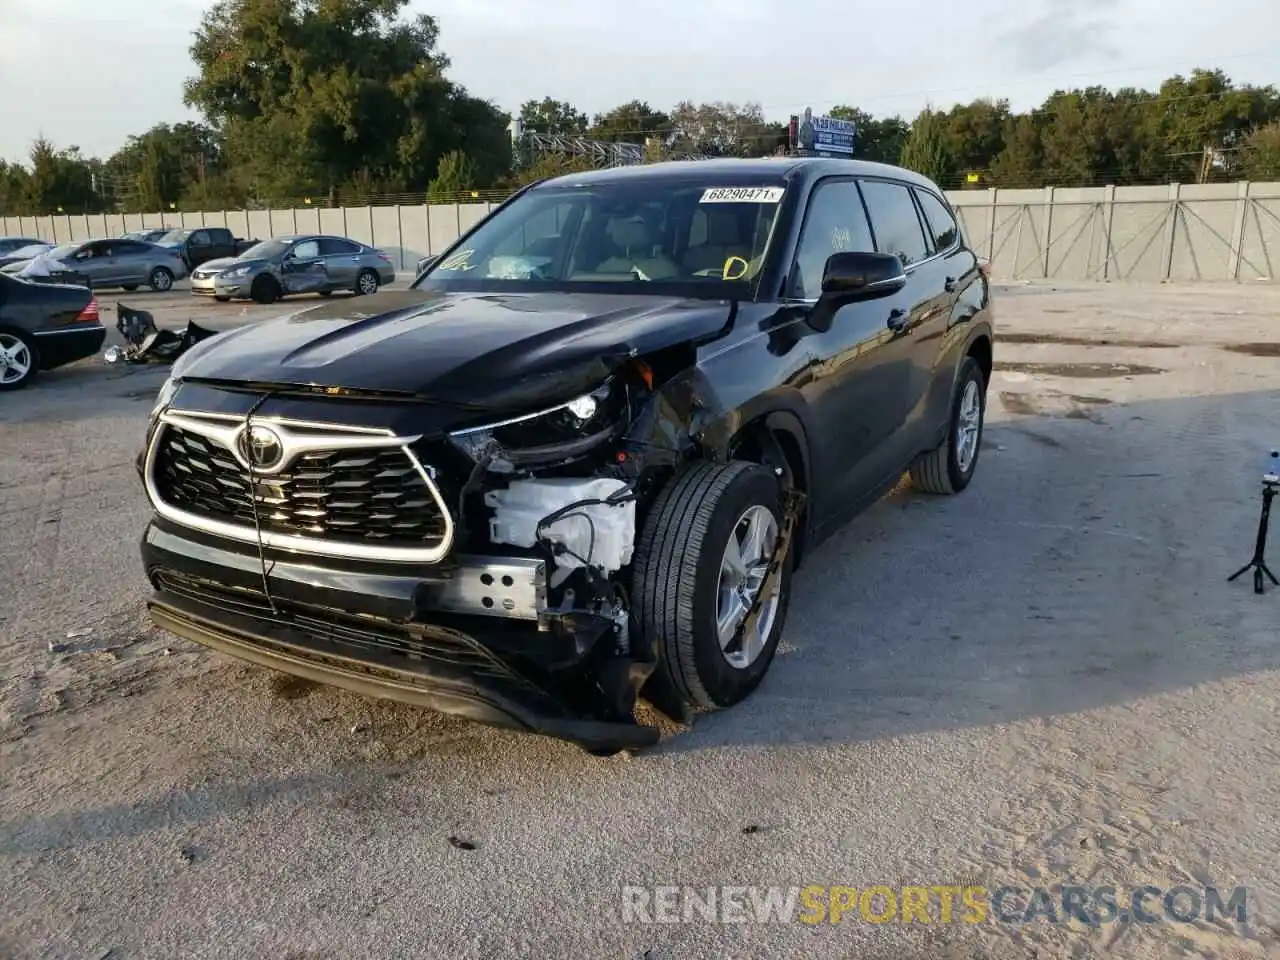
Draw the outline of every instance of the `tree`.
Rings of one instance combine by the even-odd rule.
[[[463,193],[472,190],[475,186],[475,176],[474,167],[467,155],[461,151],[455,149],[441,158],[436,175],[430,183],[428,191],[429,198],[440,200],[455,200]]]
[[[1007,122],[1004,138],[1005,146],[991,165],[991,179],[996,187],[1025,188],[1038,185],[1042,161],[1042,150],[1039,127],[1030,115],[1022,115]]]
[[[1245,178],[1256,181],[1280,181],[1280,121],[1274,121],[1267,125],[1256,129],[1246,138],[1240,152],[1240,172]]]
[[[690,101],[682,101],[676,105],[670,116],[671,131],[667,139],[667,147],[671,153],[713,156],[754,156],[772,152],[779,132],[785,137],[785,128],[766,123],[760,104],[746,103],[741,105],[725,102],[695,104]]]
[[[595,117],[588,132],[589,138],[607,141],[645,144],[649,139],[659,138],[665,140],[671,133],[669,116],[665,113],[652,109],[647,102],[629,101]]]
[[[401,19],[409,0],[220,0],[203,15],[191,52],[200,74],[186,84],[185,98],[224,134],[227,153],[254,194],[285,198],[324,191],[334,198],[344,189],[364,193],[372,190],[401,191],[425,189],[444,154],[463,147],[471,132],[461,124],[478,120],[476,102],[444,76],[449,60],[437,48],[438,26],[427,14]],[[503,115],[490,105],[489,122]]]
[[[865,111],[853,106],[839,105],[830,110],[830,115],[838,119],[852,120],[856,125],[854,157],[868,161],[895,164],[899,161],[910,128],[899,116],[878,120]]]
[[[945,115],[938,113],[927,107],[915,120],[901,153],[900,165],[924,175],[944,188],[951,186],[952,176],[952,163],[946,140]]]
[[[106,170],[116,200],[125,210],[152,211],[164,209],[171,203],[180,203],[185,207],[189,198],[196,201],[192,206],[201,207],[211,193],[208,181],[220,176],[222,156],[221,140],[213,129],[198,123],[181,123],[176,125],[160,124],[140,135],[131,136],[123,147],[107,161]]]
[[[522,105],[519,115],[522,128],[527,131],[545,134],[568,135],[579,135],[586,132],[588,125],[588,119],[585,113],[580,112],[567,102],[558,101],[548,97],[540,101],[529,100]]]
[[[58,148],[45,138],[39,136],[29,150],[30,173],[27,179],[27,205],[36,213],[72,212],[77,213],[98,212],[105,207],[105,199],[98,189],[95,165],[81,156],[78,147]]]

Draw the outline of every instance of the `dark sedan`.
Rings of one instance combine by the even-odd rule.
[[[100,319],[98,305],[88,287],[48,282],[34,282],[0,272],[0,391],[15,390],[28,385],[40,370],[48,370],[92,356],[102,347],[106,333]]]

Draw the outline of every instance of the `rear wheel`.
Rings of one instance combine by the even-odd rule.
[[[149,279],[149,284],[152,289],[157,292],[166,292],[171,289],[174,281],[174,276],[168,269],[161,267],[156,267],[151,273]]]
[[[216,295],[215,293],[214,297],[215,301],[222,302],[228,302],[231,298],[226,295]]]
[[[981,367],[973,357],[966,357],[961,366],[957,380],[947,435],[938,447],[919,457],[910,467],[911,484],[922,492],[945,495],[959,493],[969,485],[976,469],[980,449],[985,413],[986,386]]]
[[[0,329],[0,390],[16,390],[28,385],[38,372],[39,366],[38,350],[29,335],[16,330]]]
[[[760,592],[782,528],[780,486],[771,471],[752,463],[715,464],[702,461],[677,474],[652,506],[637,545],[633,571],[632,598],[642,638],[659,640],[659,667],[688,706],[709,711],[734,705],[757,689],[774,657],[787,612],[791,574],[790,552],[770,595],[763,599],[754,629],[744,629],[747,614]]]
[[[377,293],[380,286],[380,280],[378,274],[374,271],[370,269],[364,269],[358,275],[355,286],[355,292],[359,295],[371,295]]]
[[[250,295],[253,300],[260,304],[270,304],[275,302],[280,298],[281,292],[278,282],[271,276],[264,274],[255,278],[251,285]]]

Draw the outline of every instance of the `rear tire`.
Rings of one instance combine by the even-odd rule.
[[[369,269],[364,269],[358,274],[355,285],[355,293],[358,295],[371,295],[377,293],[380,287],[380,279],[376,271]]]
[[[231,298],[226,295],[214,295],[215,301],[220,302],[229,302]]]
[[[161,267],[157,267],[151,273],[149,279],[149,286],[156,292],[168,292],[172,287],[174,280],[174,276],[168,269]]]
[[[758,688],[774,657],[785,622],[790,591],[792,554],[788,553],[774,600],[764,602],[753,643],[734,641],[722,648],[718,620],[732,610],[741,610],[741,598],[723,568],[730,537],[747,542],[753,519],[771,518],[775,540],[782,527],[780,485],[771,471],[755,464],[737,461],[726,464],[698,462],[675,475],[651,508],[636,546],[631,595],[641,637],[648,643],[658,640],[659,668],[682,699],[694,709],[713,710],[733,706]],[[749,562],[755,551],[740,546],[739,555]],[[766,532],[764,555],[772,557],[771,543]],[[749,577],[736,582],[747,585]]]
[[[264,274],[255,278],[251,285],[250,295],[253,300],[260,304],[270,304],[276,302],[280,297],[281,291],[278,283],[273,277]]]
[[[908,468],[912,485],[921,492],[940,495],[951,495],[963,491],[971,482],[978,462],[985,419],[986,386],[981,367],[973,357],[966,357],[960,368],[951,405],[951,414],[946,436],[938,447],[918,457]]]
[[[0,361],[0,391],[18,390],[28,385],[38,374],[40,367],[40,361],[38,349],[32,337],[24,332],[10,328],[2,328],[0,332],[0,351],[4,352],[6,359]]]

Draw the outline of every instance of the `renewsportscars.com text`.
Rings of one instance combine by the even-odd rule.
[[[692,887],[674,886],[624,886],[621,892],[624,923],[775,923],[836,924],[842,922],[944,924],[980,924],[1077,923],[1092,926],[1114,923],[1191,923],[1202,919],[1247,922],[1247,887],[1234,887],[1224,896],[1217,888],[1192,886],[1119,888],[1112,886],[997,887],[947,885],[854,887],[809,885],[801,887],[735,886]]]

